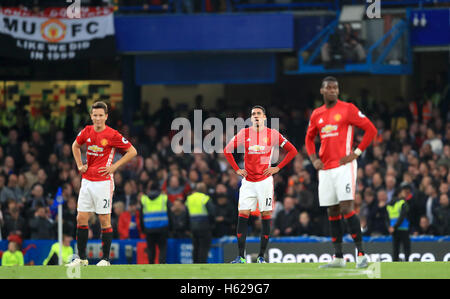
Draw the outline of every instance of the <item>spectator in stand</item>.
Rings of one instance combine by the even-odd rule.
[[[170,176],[167,184],[167,179],[164,183],[162,187],[162,190],[166,192],[169,200],[172,204],[175,200],[182,200],[184,201],[191,190],[189,183],[183,181],[183,183],[180,183],[181,180],[178,175],[174,175]]]
[[[372,187],[375,193],[376,193],[384,188],[383,183],[383,181],[382,176],[380,172],[375,172],[372,178]]]
[[[125,191],[124,190],[124,184],[122,172],[118,171],[114,173],[114,189],[113,202],[115,202],[123,200],[124,196]],[[123,201],[122,202],[125,204],[125,202]]]
[[[449,188],[450,184],[449,183],[445,181],[441,181],[440,185],[439,186],[439,193],[441,194],[445,194],[450,195],[450,186]],[[448,176],[447,174],[446,178]]]
[[[113,203],[113,212],[111,216],[111,225],[113,229],[113,239],[118,239],[120,238],[119,231],[118,231],[120,215],[125,211],[124,207],[124,203],[122,201],[118,201]]]
[[[385,189],[387,197],[387,203],[389,203],[392,199],[396,192],[396,179],[394,175],[386,175],[384,180],[385,182]]]
[[[77,223],[76,219],[77,213],[77,201],[75,196],[74,195],[70,195],[65,202],[63,206],[63,222],[64,220],[63,228],[63,232],[68,235],[75,239],[76,237],[76,229]]]
[[[441,155],[443,151],[443,143],[441,139],[437,137],[433,128],[432,127],[428,127],[426,131],[426,140],[424,141],[422,146],[428,144],[431,146],[431,152],[437,155]]]
[[[37,161],[33,161],[30,167],[30,170],[24,173],[25,177],[27,181],[27,185],[24,187],[27,189],[31,189],[32,186],[38,182],[38,172],[40,168],[39,164]]]
[[[19,141],[19,135],[16,129],[11,129],[8,133],[8,141],[6,145],[5,146],[5,154],[6,156],[10,156],[16,161],[20,160],[21,158],[20,152],[21,148],[21,145]]]
[[[360,211],[360,215],[366,219],[368,228],[370,233],[371,223],[371,217],[374,213],[374,211],[376,208],[377,203],[376,202],[375,195],[373,191],[370,187],[367,187],[364,191],[363,197],[363,201],[361,205]]]
[[[118,223],[118,227],[119,239],[142,239],[145,237],[142,231],[140,209],[136,200],[131,200],[127,210],[120,214]]]
[[[186,210],[186,208],[182,200],[175,200],[172,204],[169,215],[169,237],[174,238],[188,238],[190,237],[188,225],[189,225],[189,216]]]
[[[425,214],[431,223],[434,224],[434,218],[436,209],[439,205],[439,201],[438,194],[436,190],[436,188],[430,177],[430,184],[425,186],[425,196],[426,194],[425,204],[424,211],[425,209]]]
[[[376,199],[377,204],[372,213],[370,217],[370,236],[385,235],[389,234],[386,224],[389,220],[388,214],[386,210],[387,200],[387,194],[384,189],[380,189],[377,193],[377,201]]]
[[[293,234],[295,236],[313,236],[318,235],[316,229],[311,221],[308,211],[304,211],[299,214],[298,220],[295,224]]]
[[[295,206],[295,201],[293,197],[288,196],[284,198],[283,205],[284,209],[278,213],[275,219],[274,224],[273,236],[277,237],[278,236],[290,236],[294,235],[295,231],[295,226],[298,221],[299,216],[299,212]]]
[[[134,182],[133,180],[129,180],[125,182],[124,187],[124,193],[121,197],[120,195],[116,196],[115,201],[122,201],[124,204],[125,211],[126,209],[127,211],[131,202],[137,202],[137,194],[134,190],[133,184],[134,186]]]
[[[3,188],[2,189],[0,193],[0,203],[4,205],[6,204],[7,200],[8,200],[12,199],[18,203],[22,203],[24,197],[24,193],[22,189],[18,186],[18,178],[16,174],[11,174],[10,176],[9,174],[7,185]]]
[[[364,61],[366,57],[366,54],[364,48],[360,39],[359,39],[357,31],[353,29],[350,23],[344,23],[339,25],[339,29],[336,33],[331,35],[329,41],[325,43],[321,50],[322,58],[323,63],[327,64],[331,61],[334,54],[343,54],[343,63],[360,63]]]
[[[24,207],[26,216],[28,217],[31,215],[33,215],[37,207],[46,207],[49,205],[44,197],[44,190],[41,184],[35,184],[32,188],[29,197],[28,197]]]
[[[439,206],[436,207],[435,212],[435,219],[433,223],[438,230],[439,231],[439,235],[450,235],[450,210],[449,197],[447,193],[444,193],[440,195],[439,200]]]
[[[4,174],[5,175],[9,175],[13,173],[16,173],[15,166],[15,161],[13,157],[11,156],[6,156],[4,160],[4,164],[3,167],[0,168],[0,172]]]
[[[50,216],[50,212],[48,208],[43,206],[38,206],[35,211],[34,216],[29,222],[30,235],[30,239],[44,239],[51,240],[56,238],[55,226]]]
[[[216,194],[216,206],[215,225],[213,233],[213,236],[219,238],[223,236],[231,235],[235,232],[236,218],[235,220],[236,211],[234,205],[232,205],[228,199],[227,195],[224,193]]]
[[[1,234],[6,238],[11,235],[15,235],[19,236],[22,240],[28,237],[28,225],[26,221],[20,214],[20,209],[19,205],[16,201],[11,199],[7,203],[7,212],[4,216]]]
[[[20,250],[19,245],[14,241],[9,241],[8,246],[8,250],[4,252],[3,253],[1,261],[1,265],[4,266],[24,266],[24,257],[21,251]]]
[[[88,234],[88,239],[100,239],[101,237],[101,227],[100,222],[97,215],[95,213],[91,213],[90,217],[89,215],[88,225],[89,229]]]
[[[420,223],[419,226],[413,233],[414,236],[425,235],[439,235],[439,233],[437,229],[432,225],[427,217],[428,216],[423,215],[420,219]]]

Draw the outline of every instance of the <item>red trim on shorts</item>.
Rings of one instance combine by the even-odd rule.
[[[90,227],[83,225],[77,225],[77,229],[87,229]]]
[[[249,215],[239,213],[238,216],[244,218],[248,219],[249,217]]]
[[[347,219],[355,215],[356,213],[354,210],[349,213],[344,215],[344,218]]]

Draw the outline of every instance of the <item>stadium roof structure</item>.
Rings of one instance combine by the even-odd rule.
[[[341,65],[328,65],[316,62],[323,46],[337,30],[340,24],[340,14],[338,13],[336,18],[330,24],[317,34],[314,38],[298,51],[298,69],[284,72],[287,75],[312,74],[329,73],[355,73],[378,74],[395,75],[408,74],[412,74],[412,52],[409,41],[409,11],[408,9],[406,19],[402,19],[395,24],[391,29],[375,42],[366,48],[366,57],[365,61],[357,63],[344,61]],[[399,43],[402,39],[406,42],[406,46],[402,54],[402,60],[387,60],[388,55]]]

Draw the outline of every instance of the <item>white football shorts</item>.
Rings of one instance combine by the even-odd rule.
[[[331,206],[338,205],[340,201],[354,200],[356,188],[357,166],[357,160],[351,162],[340,166],[336,168],[324,170],[319,170],[318,176],[319,178],[319,185],[318,189],[319,201],[320,206]]]
[[[82,212],[94,212],[97,214],[111,214],[112,204],[112,198],[114,190],[114,184],[113,180],[101,181],[91,181],[86,179],[82,179],[81,186],[78,199],[78,204],[77,211]]]
[[[248,210],[255,211],[258,206],[260,212],[273,210],[274,190],[273,176],[269,176],[269,177],[261,181],[256,182],[252,182],[248,181],[244,178],[242,179],[241,186],[239,191],[239,195],[238,210]]]

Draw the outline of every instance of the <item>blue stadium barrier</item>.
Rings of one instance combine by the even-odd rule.
[[[293,236],[291,237],[272,237],[270,240],[271,243],[320,243],[331,242],[331,237],[311,236]],[[450,236],[438,236],[424,235],[422,236],[411,236],[411,242],[450,242]],[[363,236],[363,242],[392,242],[392,236],[377,236],[371,237],[367,236]],[[218,239],[218,243],[222,244],[231,243],[237,243],[237,238],[233,236],[226,236]],[[252,236],[247,237],[247,243],[260,243],[260,237]],[[343,238],[343,242],[354,243],[350,235],[345,235]]]
[[[129,240],[113,240],[112,243],[116,254],[112,259],[112,264],[137,264],[138,243],[145,243],[145,240],[139,239],[131,239]],[[167,264],[192,263],[192,243],[190,239],[176,239],[168,238]],[[28,249],[24,256],[25,264],[41,265],[44,260],[48,255],[51,247],[57,240],[25,240],[22,247]],[[306,236],[297,236],[295,237],[272,237],[270,242],[274,247],[278,244],[303,244],[307,245],[320,244],[325,244],[327,249],[331,241],[330,237]],[[227,236],[213,239],[208,259],[208,263],[224,263],[224,245],[232,244],[234,249],[238,240],[235,236]],[[434,244],[450,248],[447,244],[450,240],[450,236],[411,236],[411,243],[425,243],[432,247]],[[376,237],[362,237],[366,245],[373,243],[392,243],[392,236],[378,236]],[[98,252],[100,250],[101,240],[89,240],[88,245],[94,248],[94,255],[90,260],[90,264],[94,264],[99,261]],[[260,242],[260,237],[251,236],[247,238],[247,243],[255,245]],[[0,251],[6,251],[8,246],[8,241],[2,240],[0,243]],[[350,236],[346,235],[343,239],[344,243],[350,246],[353,242]],[[76,252],[76,241],[72,241],[71,245]],[[132,250],[132,257],[127,252],[127,248]]]

